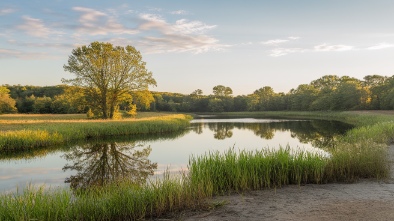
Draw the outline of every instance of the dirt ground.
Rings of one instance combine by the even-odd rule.
[[[383,221],[394,220],[394,145],[390,145],[390,152],[392,169],[391,179],[383,181],[365,180],[352,184],[328,184],[320,185],[288,186],[278,189],[255,191],[248,192],[241,195],[222,196],[211,199],[211,202],[219,206],[215,209],[207,211],[197,212],[187,211],[181,214],[178,214],[176,218],[158,220],[174,220],[190,221],[194,220],[209,221],[231,221],[246,220],[250,221],[271,220],[284,221],[297,220],[310,221],[317,220],[321,221],[344,220],[354,221],[371,220]]]

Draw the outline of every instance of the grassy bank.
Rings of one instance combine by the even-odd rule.
[[[204,206],[204,199],[214,195],[268,188],[274,188],[289,184],[340,182],[351,182],[361,178],[387,178],[389,170],[387,159],[387,144],[393,141],[394,135],[394,115],[386,114],[350,112],[338,113],[303,113],[298,113],[301,118],[310,119],[317,119],[339,120],[353,124],[357,127],[350,131],[337,142],[333,148],[327,149],[331,154],[331,158],[323,158],[314,154],[303,153],[291,154],[287,148],[282,149],[276,152],[264,151],[238,151],[231,149],[224,153],[215,152],[200,156],[191,156],[189,164],[189,173],[175,178],[166,175],[164,179],[156,181],[139,186],[126,182],[115,183],[103,188],[92,189],[76,194],[64,189],[48,190],[41,188],[25,189],[21,194],[4,194],[0,196],[0,220],[135,220],[151,217],[160,216],[167,213]],[[280,117],[296,118],[297,113],[285,112]],[[256,113],[237,113],[251,117],[256,117]],[[271,113],[257,113],[260,117]]]
[[[147,116],[134,119],[112,120],[95,120],[79,119],[80,115],[76,115],[70,119],[64,119],[69,116],[65,115],[62,119],[59,115],[55,120],[45,115],[42,119],[41,116],[21,115],[22,116],[9,115],[10,119],[5,119],[7,115],[0,117],[0,128],[0,151],[20,151],[33,149],[39,147],[43,147],[67,143],[72,141],[92,138],[125,135],[148,134],[155,134],[172,132],[183,129],[189,125],[190,116],[179,114],[172,114],[162,115],[164,114],[153,115],[149,113]]]
[[[354,125],[354,129],[350,130],[335,143],[334,147],[325,149],[330,152],[332,156],[325,167],[321,182],[325,183],[330,182],[353,182],[361,178],[369,178],[384,179],[389,176],[389,169],[387,151],[387,146],[394,141],[394,111],[357,111],[353,112],[265,112],[255,113],[251,112],[229,113],[219,114],[219,116],[246,117],[277,117],[289,119],[316,119],[335,120],[340,121]]]
[[[124,182],[114,183],[103,188],[89,190],[75,195],[67,189],[59,189],[47,190],[42,187],[38,188],[30,187],[26,189],[20,194],[11,194],[1,196],[0,207],[0,220],[140,220],[147,217],[160,216],[171,211],[178,211],[183,209],[197,207],[202,201],[185,181],[180,178],[167,178],[160,181],[154,182],[148,185],[139,186],[132,183]]]

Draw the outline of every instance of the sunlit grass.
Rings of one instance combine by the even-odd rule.
[[[109,120],[80,120],[76,119],[68,120],[49,120],[45,118],[38,120],[31,120],[27,122],[23,122],[15,119],[9,120],[10,124],[1,124],[0,139],[0,151],[13,151],[28,150],[33,148],[49,146],[57,144],[62,144],[77,140],[99,137],[106,137],[124,135],[149,134],[156,134],[173,132],[186,128],[189,124],[191,117],[183,114],[143,114],[146,116],[135,119]]]

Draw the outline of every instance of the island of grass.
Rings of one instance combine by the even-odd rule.
[[[394,114],[389,112],[262,112],[260,113],[226,113],[222,115],[238,117],[271,117],[338,120],[355,125],[355,128],[349,131],[336,142],[333,148],[327,150],[332,155],[329,159],[306,153],[291,155],[286,148],[276,152],[262,151],[235,151],[231,149],[224,153],[211,153],[190,158],[189,171],[177,177],[170,177],[167,173],[163,179],[138,185],[125,181],[110,184],[103,187],[97,187],[78,192],[73,192],[66,189],[45,189],[41,187],[27,187],[21,194],[1,194],[0,199],[0,220],[136,220],[161,216],[167,213],[206,206],[206,199],[216,195],[253,190],[279,187],[283,185],[294,184],[341,182],[353,182],[363,178],[384,179],[389,176],[389,166],[387,156],[387,145],[394,141]],[[19,124],[24,124],[22,120],[15,125],[5,125],[6,130],[2,129],[2,135],[13,132],[12,127],[17,128]],[[46,122],[43,122],[29,130],[44,130]],[[149,124],[150,121],[141,121],[141,128],[144,123]],[[180,115],[183,123],[187,117]],[[54,129],[48,133],[57,133]],[[100,135],[105,133],[92,133]],[[84,140],[88,137],[85,133]]]
[[[188,115],[178,114],[154,113],[145,112],[140,114],[135,118],[128,118],[116,120],[90,120],[86,118],[86,115],[80,114],[67,115],[39,114],[24,114],[0,115],[0,151],[24,151],[54,145],[64,144],[72,141],[81,140],[92,138],[100,138],[113,136],[169,133],[181,130],[187,127],[192,118]]]

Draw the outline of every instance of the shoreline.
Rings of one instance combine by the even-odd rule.
[[[394,143],[388,147],[391,170],[391,178],[384,180],[369,180],[371,179],[360,180],[356,183],[346,184],[335,183],[325,184],[289,185],[276,189],[269,189],[253,191],[248,191],[242,194],[235,194],[223,196],[217,196],[207,201],[211,204],[220,205],[215,209],[200,211],[185,211],[168,219],[154,219],[158,221],[166,220],[189,221],[196,220],[207,221],[224,220],[228,221],[245,220],[251,221],[272,220],[286,221],[291,220],[303,220],[310,221],[317,220],[321,221],[342,220],[358,221],[363,220],[379,220],[384,221],[394,220]]]

